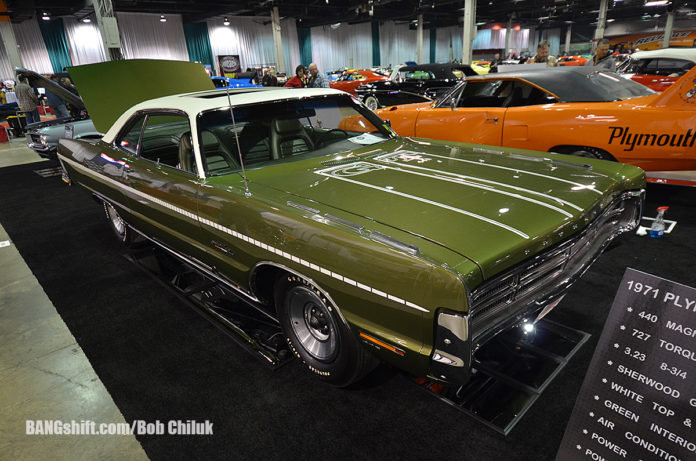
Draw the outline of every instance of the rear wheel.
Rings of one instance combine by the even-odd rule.
[[[117,237],[124,245],[129,246],[133,243],[133,236],[131,230],[114,207],[108,202],[104,201],[103,204],[106,216],[111,227]]]
[[[275,298],[279,319],[291,350],[302,362],[305,367],[323,380],[339,387],[347,386],[363,377],[376,365],[376,360],[360,345],[331,302],[318,288],[304,278],[290,274],[285,274],[275,284]]]
[[[610,154],[600,149],[587,146],[558,146],[550,150],[553,152],[572,155],[588,158],[612,161],[616,161],[616,159]]]
[[[371,95],[371,96],[366,97],[364,103],[370,110],[374,111],[380,108],[380,103],[376,97]]]

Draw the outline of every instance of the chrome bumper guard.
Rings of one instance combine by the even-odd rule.
[[[471,293],[469,315],[442,310],[438,313],[430,375],[434,378],[451,382],[465,383],[470,378],[473,355],[480,346],[502,331],[526,320],[559,300],[584,273],[616,236],[636,228],[641,218],[645,190],[625,192],[608,206],[581,232],[484,283]]]

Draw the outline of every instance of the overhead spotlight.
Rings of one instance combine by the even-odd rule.
[[[224,26],[229,26],[230,24],[228,17],[225,17],[223,23]]]
[[[653,1],[648,1],[643,5],[646,7],[655,6],[659,6],[666,5],[668,2],[668,0],[651,0]]]
[[[81,22],[86,23],[91,23],[91,19],[88,17],[86,17],[82,19]]]
[[[167,21],[164,15],[161,15],[159,21],[163,23]]]
[[[609,18],[611,19],[607,19],[606,22],[609,23],[613,22],[616,20],[613,18]]]
[[[50,17],[48,13],[43,11],[41,19],[45,21],[50,21]]]

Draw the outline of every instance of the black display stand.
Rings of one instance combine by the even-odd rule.
[[[436,382],[416,378],[416,382],[440,399],[495,430],[506,435],[510,432],[555,377],[591,335],[542,318],[535,326],[533,332],[526,332],[520,327],[507,330],[480,348],[474,355],[474,375],[468,383],[460,387],[444,386]]]
[[[127,259],[161,283],[207,319],[250,353],[272,368],[278,368],[292,359],[279,323],[259,306],[254,306],[249,300],[244,300],[224,284],[171,254],[161,248],[149,242],[135,247],[125,255]]]

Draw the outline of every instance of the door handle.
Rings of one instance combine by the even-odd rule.
[[[498,120],[498,117],[489,117],[491,118],[486,118],[486,121],[493,121],[494,124],[497,124]]]

